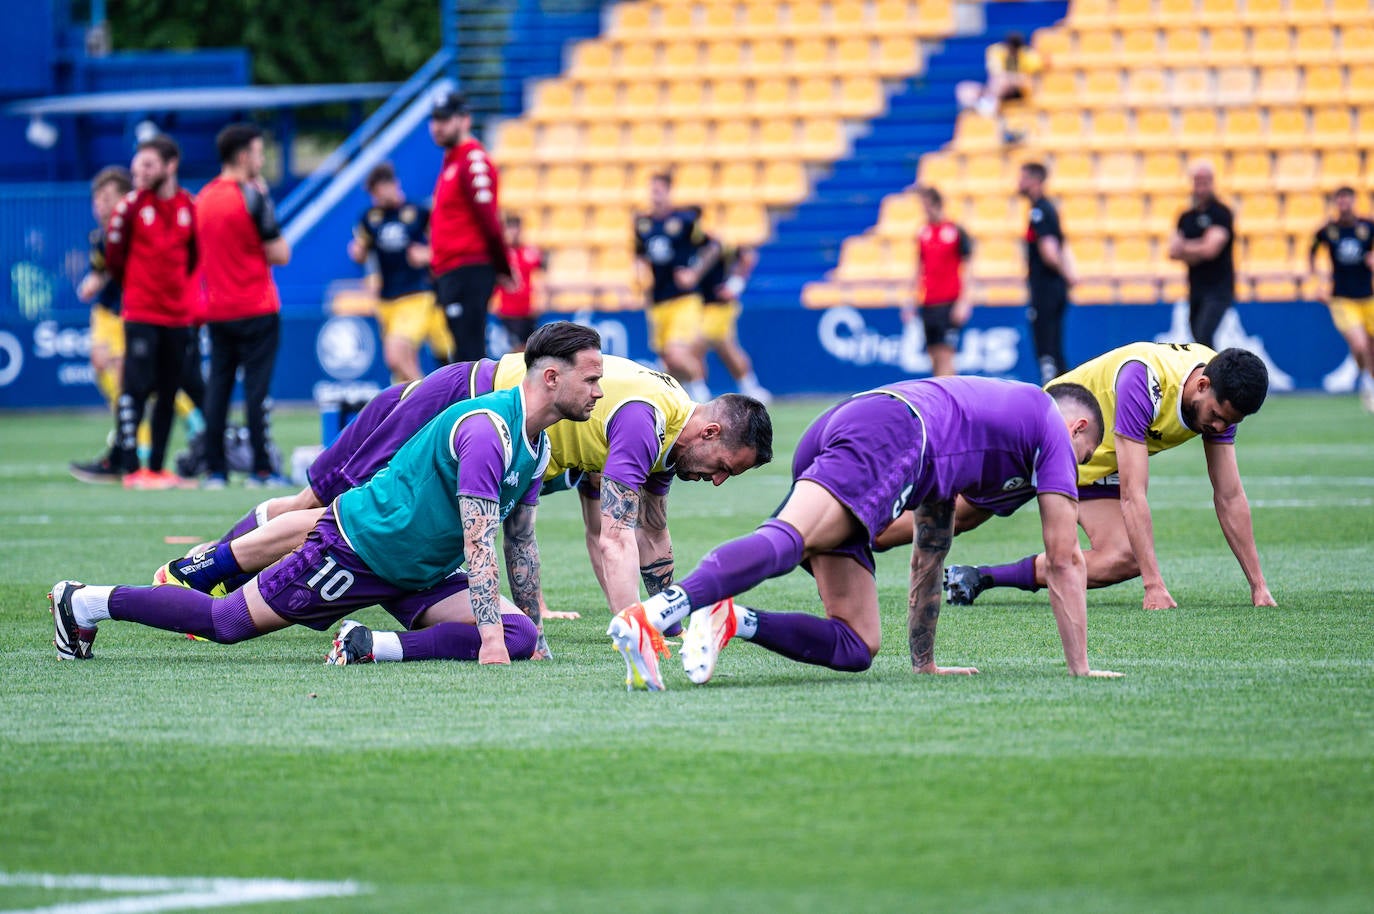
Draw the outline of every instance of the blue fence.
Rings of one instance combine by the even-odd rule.
[[[904,328],[895,310],[861,310],[843,307],[816,312],[797,308],[745,310],[740,323],[741,340],[751,351],[760,380],[778,394],[814,393],[840,395],[929,372],[919,326]],[[1217,346],[1241,345],[1261,355],[1270,367],[1272,390],[1349,391],[1357,374],[1323,307],[1312,303],[1242,304],[1222,322]],[[375,324],[369,319],[297,313],[284,317],[281,351],[272,393],[280,402],[364,395],[388,384]],[[90,342],[84,319],[70,315],[36,321],[0,320],[0,409],[99,405],[87,362]],[[1079,363],[1115,346],[1139,340],[1186,341],[1186,306],[1091,306],[1071,309],[1067,325],[1067,355]],[[978,308],[963,337],[957,359],[962,372],[1034,380],[1038,375],[1022,308]],[[642,312],[571,315],[598,328],[609,352],[651,362]],[[713,361],[710,385],[718,393],[734,388],[722,367]],[[502,332],[493,324],[488,337],[492,353],[503,351]]]

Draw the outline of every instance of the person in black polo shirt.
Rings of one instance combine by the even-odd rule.
[[[1220,321],[1233,304],[1235,275],[1233,259],[1234,219],[1231,210],[1215,198],[1214,191],[1215,178],[1212,166],[1206,162],[1198,162],[1190,169],[1193,206],[1181,215],[1169,248],[1169,258],[1188,264],[1190,324],[1194,341],[1215,349],[1213,337]]]
[[[1063,352],[1063,319],[1068,306],[1068,289],[1077,281],[1067,254],[1057,210],[1044,194],[1044,186],[1048,176],[1047,168],[1039,162],[1028,162],[1021,166],[1017,191],[1031,202],[1025,239],[1028,269],[1028,314],[1042,383],[1046,384],[1068,369]]]
[[[1354,213],[1355,191],[1349,187],[1340,187],[1334,195],[1336,218],[1326,223],[1314,236],[1309,252],[1309,271],[1315,273],[1317,250],[1326,245],[1331,263],[1330,287],[1320,296],[1329,306],[1333,323],[1346,341],[1360,371],[1361,399],[1365,409],[1374,414],[1374,268],[1374,223]]]

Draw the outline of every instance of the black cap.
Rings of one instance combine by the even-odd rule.
[[[431,118],[447,118],[468,113],[466,98],[461,92],[446,90],[437,95],[434,100],[431,111]]]

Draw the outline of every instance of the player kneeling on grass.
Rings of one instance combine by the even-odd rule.
[[[1078,472],[1079,521],[1091,543],[1085,555],[1089,588],[1103,587],[1140,577],[1144,586],[1143,609],[1160,610],[1178,606],[1165,585],[1155,551],[1151,513],[1147,498],[1149,475],[1148,458],[1201,435],[1216,513],[1224,534],[1248,582],[1253,606],[1275,606],[1261,569],[1248,502],[1238,470],[1234,444],[1238,423],[1260,409],[1268,390],[1268,372],[1259,356],[1236,347],[1218,353],[1198,344],[1135,343],[1111,350],[1052,381],[1083,384],[1098,399],[1111,432]],[[945,573],[950,605],[970,605],[986,589],[1009,586],[1033,592],[1046,583],[1045,556],[1028,556],[1017,562],[998,566],[953,565]],[[1017,507],[968,497],[956,505],[955,534],[974,528],[994,514],[1007,515]],[[877,539],[881,547],[911,542],[912,521],[902,516]]]
[[[717,547],[678,585],[618,613],[607,632],[627,662],[627,687],[663,689],[657,657],[668,655],[661,631],[692,614],[682,645],[683,665],[693,683],[710,679],[721,647],[738,636],[794,660],[852,672],[868,669],[880,646],[880,618],[871,541],[899,513],[915,507],[919,532],[910,567],[909,640],[913,672],[970,675],[976,668],[937,666],[933,658],[943,561],[951,543],[954,500],[960,494],[1018,493],[1024,501],[1037,495],[1051,578],[1051,603],[1072,675],[1118,676],[1090,669],[1087,654],[1084,561],[1077,541],[1076,471],[1102,440],[1102,415],[1094,397],[1080,385],[1057,385],[1045,391],[1027,384],[976,377],[901,382],[857,395],[823,413],[802,435],[793,461],[793,489],[775,516],[749,535]],[[735,605],[732,596],[802,565],[815,577],[826,619],[803,613],[766,612]]]
[[[304,544],[230,594],[219,599],[180,586],[98,587],[59,581],[50,595],[59,659],[89,659],[97,624],[106,620],[129,621],[233,644],[299,623],[323,631],[357,608],[379,604],[412,631],[376,634],[346,622],[330,656],[331,662],[446,658],[501,663],[545,654],[539,627],[539,553],[533,534],[535,505],[550,451],[546,428],[560,420],[587,421],[601,393],[600,337],[593,329],[565,322],[545,326],[531,338],[525,357],[528,368],[521,385],[453,405],[427,424],[367,483],[345,493],[320,514]],[[506,561],[517,612],[500,598],[496,530],[508,515],[521,521],[507,529]]]

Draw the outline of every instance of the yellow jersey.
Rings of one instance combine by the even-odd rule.
[[[1062,382],[1077,383],[1088,389],[1097,398],[1103,414],[1105,436],[1088,463],[1078,467],[1078,486],[1091,485],[1119,471],[1113,435],[1117,405],[1116,386],[1119,373],[1128,363],[1137,362],[1145,366],[1153,408],[1153,418],[1146,432],[1145,442],[1149,456],[1185,443],[1199,434],[1186,426],[1181,409],[1181,394],[1185,382],[1193,370],[1208,363],[1215,355],[1215,351],[1199,344],[1174,344],[1134,343],[1110,351],[1058,377],[1046,387]]]
[[[600,473],[605,467],[609,449],[608,426],[615,415],[626,403],[643,402],[655,411],[657,425],[655,430],[660,446],[651,474],[668,470],[668,454],[696,406],[678,381],[669,375],[646,367],[629,359],[603,354],[602,398],[598,400],[589,420],[585,422],[561,420],[547,430],[551,446],[551,456],[544,479],[551,479],[568,469]],[[526,371],[523,353],[511,353],[499,359],[493,389],[500,390],[518,386]]]

